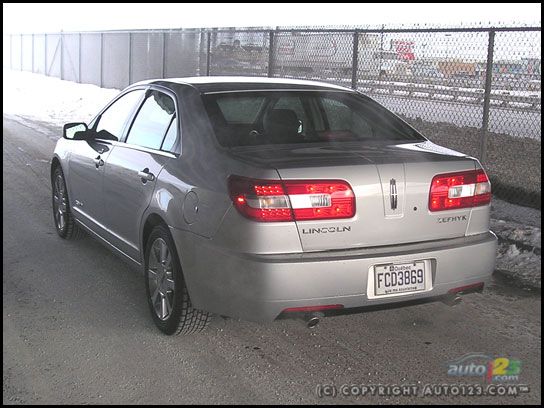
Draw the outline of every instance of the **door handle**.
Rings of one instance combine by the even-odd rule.
[[[153,173],[149,172],[149,169],[147,168],[143,169],[145,170],[139,171],[138,172],[138,176],[144,184],[148,181],[154,181],[155,179],[155,177]]]
[[[93,160],[97,169],[101,166],[105,165],[104,164],[104,161],[101,159],[100,155],[93,159]]]

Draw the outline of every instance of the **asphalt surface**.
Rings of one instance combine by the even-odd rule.
[[[441,122],[454,124],[458,126],[465,126],[478,128],[482,127],[483,106],[470,103],[439,101],[424,98],[419,99],[372,94],[372,97],[394,112],[414,119],[419,118],[425,121],[436,123]],[[541,140],[541,111],[516,109],[491,105],[490,109],[489,128],[491,132],[501,133],[517,137],[524,137]]]
[[[541,294],[530,294],[495,282],[482,294],[467,295],[463,303],[453,309],[439,302],[325,318],[315,330],[309,330],[299,320],[283,320],[264,325],[217,318],[206,333],[184,337],[165,337],[154,327],[146,303],[143,277],[92,238],[74,242],[61,240],[55,233],[50,206],[49,162],[58,132],[43,124],[3,119],[3,403],[265,403],[448,403],[539,404],[541,400]],[[319,384],[436,384],[483,383],[480,379],[448,377],[445,364],[471,352],[521,359],[522,367],[519,382],[529,386],[531,391],[516,397],[388,397],[380,396],[321,398],[315,393]]]

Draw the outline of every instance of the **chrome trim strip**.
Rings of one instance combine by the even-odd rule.
[[[102,142],[107,142],[114,146],[124,147],[132,149],[141,151],[152,154],[156,154],[171,158],[175,158],[179,156],[170,152],[152,149],[133,144],[116,141],[100,139],[95,139]]]

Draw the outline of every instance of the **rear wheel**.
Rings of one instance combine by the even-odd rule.
[[[184,280],[174,243],[166,226],[159,225],[153,229],[147,242],[145,257],[145,277],[146,291],[148,302],[154,322],[161,331],[168,335],[177,334],[189,334],[199,332],[206,328],[211,318],[210,313],[193,308]]]
[[[52,180],[52,202],[53,214],[56,230],[60,237],[66,239],[78,239],[84,237],[85,233],[77,224],[70,210],[68,195],[64,176],[61,167],[57,166],[54,170]]]

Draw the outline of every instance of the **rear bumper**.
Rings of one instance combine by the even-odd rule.
[[[170,229],[179,251],[185,278],[194,307],[219,314],[251,321],[272,321],[288,308],[337,304],[350,308],[395,303],[446,295],[451,289],[487,281],[494,270],[497,244],[497,238],[492,232],[468,237],[414,244],[350,250],[289,254],[260,255],[235,253],[214,245],[213,240],[204,239],[186,231]],[[413,262],[417,260],[430,260],[432,287],[425,292],[384,298],[373,298],[368,287],[370,273],[377,264]]]

